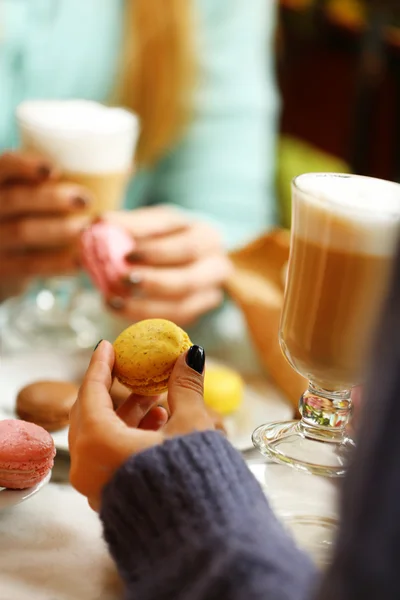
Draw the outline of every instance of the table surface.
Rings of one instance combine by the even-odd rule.
[[[98,516],[89,507],[85,498],[79,494],[67,483],[68,459],[59,456],[53,474],[53,480],[32,498],[18,505],[0,512],[0,546],[1,600],[98,600],[120,600],[122,596],[122,588],[114,564],[109,556],[102,535],[101,525]]]
[[[79,494],[68,484],[69,454],[58,452],[51,482],[33,497],[20,504],[0,512],[0,600],[116,600],[123,598],[122,586],[102,536],[102,528],[98,515],[90,509],[85,498]],[[254,450],[243,454],[253,473],[265,491],[274,509],[285,514],[295,511],[304,514],[315,513],[334,518],[336,511],[336,489],[332,481],[295,473],[289,467],[265,463],[264,458]],[[63,363],[70,375],[76,368],[65,359]],[[307,547],[308,539],[298,541]],[[78,361],[81,369],[87,361]]]
[[[85,498],[76,492],[68,483],[69,459],[67,455],[59,455],[54,468],[52,481],[36,495],[24,503],[0,512],[0,550],[1,600],[121,600],[123,596],[122,586],[102,536],[102,530],[99,518],[89,507]],[[297,503],[302,491],[308,490],[307,499],[311,495],[316,499],[315,510],[334,513],[336,501],[336,489],[333,481],[294,473],[289,468],[269,464],[257,453],[251,452],[244,454],[251,469],[265,490],[275,508],[284,507],[285,496],[279,496],[279,488],[283,486],[289,498]]]

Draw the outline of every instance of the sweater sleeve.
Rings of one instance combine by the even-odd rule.
[[[237,451],[218,432],[202,432],[170,440],[159,446],[132,457],[121,467],[104,491],[101,514],[105,538],[127,588],[127,598],[146,600],[215,600],[304,600],[309,598],[316,581],[316,572],[310,560],[299,550],[274,516],[260,487]]]

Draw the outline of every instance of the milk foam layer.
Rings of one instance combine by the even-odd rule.
[[[138,120],[132,113],[119,108],[110,108],[97,103],[83,100],[55,101],[38,100],[23,102],[17,109],[17,118],[20,128],[23,145],[36,150],[49,157],[62,169],[67,171],[89,173],[109,173],[130,169],[133,154],[139,132]]]
[[[400,184],[367,177],[319,173],[302,175],[296,178],[293,187],[293,200],[295,205],[294,234],[311,242],[346,252],[383,256],[392,255],[400,232]]]

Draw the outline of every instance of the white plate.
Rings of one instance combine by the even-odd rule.
[[[21,490],[15,490],[0,488],[0,510],[2,510],[18,504],[28,499],[37,493],[46,484],[47,484],[51,477],[51,471],[45,478],[35,486],[27,489]]]
[[[80,381],[84,373],[90,358],[90,353],[84,353],[74,357],[60,354],[38,353],[37,354],[13,355],[2,358],[0,376],[1,384],[0,407],[0,419],[15,418],[15,399],[20,388],[27,384],[41,379],[70,380]],[[291,419],[293,412],[291,405],[285,400],[280,392],[263,376],[253,376],[245,380],[246,384],[242,406],[238,411],[224,420],[229,440],[238,450],[243,451],[252,448],[251,436],[254,429],[260,425],[269,421]],[[68,452],[68,427],[52,434],[58,451]],[[217,363],[210,359],[208,365]]]
[[[80,383],[90,359],[91,352],[83,352],[73,356],[57,353],[39,352],[34,354],[31,353],[5,356],[1,357],[0,378],[1,389],[0,402],[0,419],[16,418],[15,409],[15,402],[19,390],[27,384],[40,380],[72,380]],[[68,427],[52,433],[57,451],[68,451]]]

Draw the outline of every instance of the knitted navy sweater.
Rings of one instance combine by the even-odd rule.
[[[171,440],[131,458],[121,467],[104,491],[101,515],[106,540],[126,586],[128,599],[143,600],[310,600],[317,581],[317,573],[309,558],[299,550],[274,516],[261,489],[238,452],[218,432],[202,432]]]

